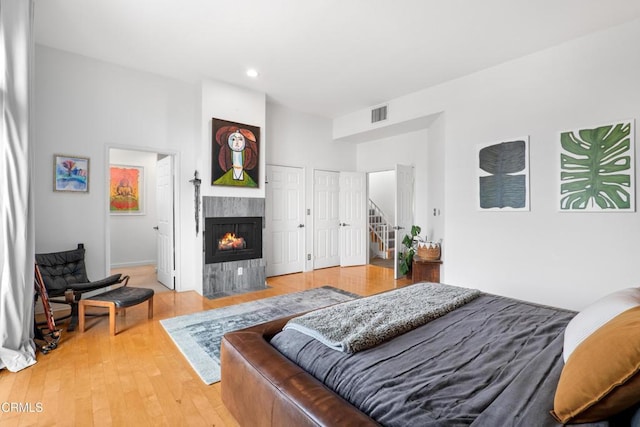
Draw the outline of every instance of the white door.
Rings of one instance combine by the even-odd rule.
[[[173,272],[174,256],[174,247],[173,238],[174,234],[173,225],[173,212],[174,206],[173,196],[174,192],[173,175],[173,156],[167,156],[157,161],[156,194],[156,203],[158,224],[157,227],[157,281],[174,290]]]
[[[299,168],[267,165],[267,179],[265,209],[266,209],[265,228],[266,266],[267,276],[280,275],[304,271],[304,228],[305,224],[304,207],[304,194],[303,169]]]
[[[314,269],[331,267],[340,265],[339,230],[339,194],[340,190],[339,183],[340,172],[314,170]]]
[[[366,174],[362,172],[340,172],[339,183],[340,190],[339,197],[339,210],[340,230],[339,234],[340,246],[340,266],[347,266],[362,265],[367,263],[368,250],[367,235],[367,222],[368,218],[366,210],[367,202],[367,185]]]
[[[395,204],[395,221],[394,228],[396,236],[395,235],[394,264],[394,274],[395,278],[400,278],[398,256],[399,250],[403,248],[402,241],[405,235],[411,233],[411,229],[414,220],[413,215],[414,189],[414,170],[412,166],[396,165],[396,181]]]

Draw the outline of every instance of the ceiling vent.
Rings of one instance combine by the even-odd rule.
[[[375,123],[387,120],[387,110],[388,106],[384,105],[373,109],[371,111],[371,123]]]

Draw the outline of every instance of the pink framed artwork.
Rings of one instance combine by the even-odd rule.
[[[110,213],[115,214],[131,214],[140,215],[144,214],[143,196],[143,187],[144,167],[132,166],[110,165],[110,188],[109,195]]]

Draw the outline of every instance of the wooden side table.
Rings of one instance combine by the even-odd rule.
[[[443,261],[439,260],[426,260],[414,255],[412,266],[412,283],[425,282],[431,282],[440,283],[440,267]]]

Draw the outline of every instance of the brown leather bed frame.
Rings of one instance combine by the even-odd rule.
[[[294,315],[242,330],[229,333],[224,336],[221,346],[221,382],[223,403],[242,426],[252,427],[269,426],[378,426],[379,424],[325,386],[281,354],[269,344],[268,340],[281,330],[285,323]]]

